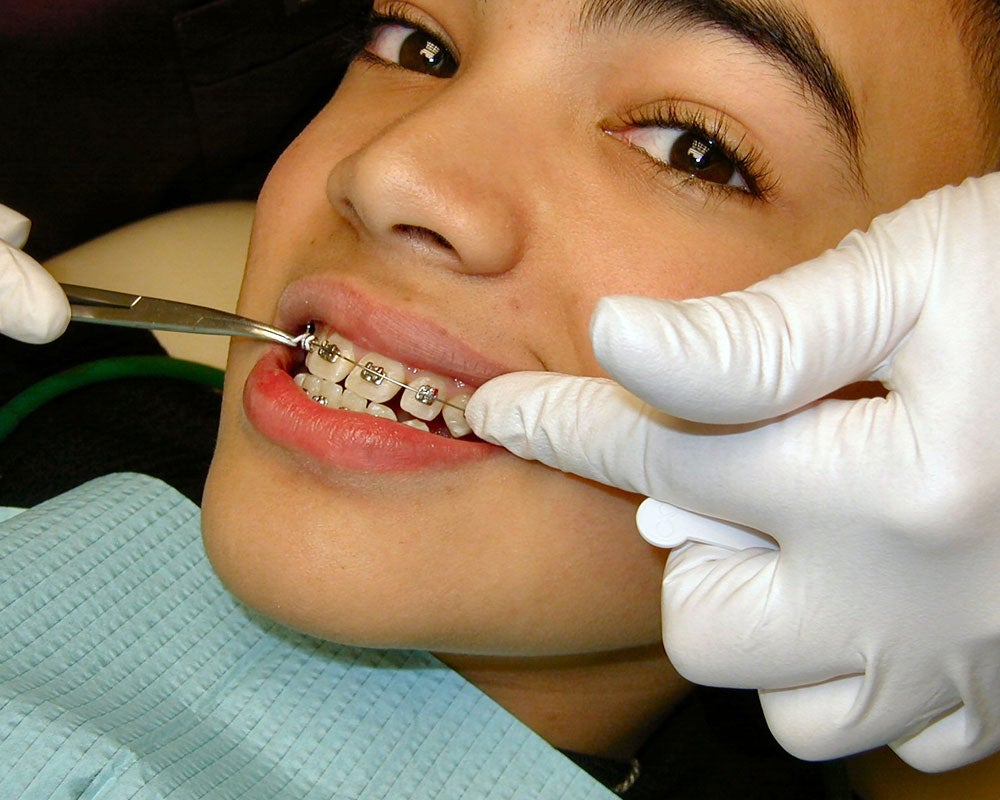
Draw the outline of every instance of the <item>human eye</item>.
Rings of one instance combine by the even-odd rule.
[[[372,12],[366,41],[360,56],[376,63],[393,66],[438,78],[451,78],[458,70],[458,61],[442,37],[431,32],[420,23],[409,18],[402,4],[390,4],[384,12]]]
[[[685,111],[674,105],[669,104],[647,112],[635,112],[607,132],[644,153],[660,168],[680,177],[686,182],[699,182],[705,189],[745,194],[750,198],[763,199],[773,188],[773,181],[769,178],[770,172],[759,152],[746,144],[745,137],[734,137],[722,116],[710,119],[702,112]]]

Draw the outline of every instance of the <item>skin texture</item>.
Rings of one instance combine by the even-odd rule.
[[[507,370],[539,369],[598,376],[586,329],[596,300],[607,293],[686,297],[739,289],[831,247],[847,232],[933,188],[984,171],[975,94],[947,2],[880,2],[878,14],[859,13],[851,0],[801,0],[794,5],[810,20],[856,106],[861,139],[856,170],[822,107],[790,71],[745,42],[701,28],[641,25],[583,28],[577,1],[468,3],[426,0],[392,5],[455,52],[460,66],[453,78],[439,78],[365,58],[355,62],[334,98],[277,163],[259,200],[239,312],[272,321],[288,284],[313,277],[330,293],[357,292],[383,314],[427,320]],[[246,419],[242,387],[266,345],[233,341],[219,442],[203,508],[208,555],[226,584],[250,605],[299,629],[349,644],[432,649],[559,747],[626,756],[686,691],[660,646],[659,586],[665,555],[641,542],[632,523],[638,499],[504,454],[470,463],[397,472],[340,469],[267,439]],[[721,127],[732,148],[755,152],[762,198],[686,176],[653,159],[666,158],[637,123],[668,105]],[[397,54],[386,35],[370,46],[383,61]]]

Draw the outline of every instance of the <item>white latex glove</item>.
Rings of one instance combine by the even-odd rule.
[[[656,542],[728,540],[724,519],[771,535],[781,548],[688,544],[670,553],[663,585],[664,641],[673,663],[689,679],[703,684],[758,688],[770,728],[789,751],[805,759],[831,758],[889,743],[909,764],[929,772],[957,767],[1000,748],[1000,173],[936,192],[876,221],[867,234],[853,233],[835,250],[739,293],[681,303],[619,297],[601,301],[591,324],[595,353],[607,372],[646,403],[609,381],[519,372],[493,380],[475,394],[466,412],[475,433],[527,458],[674,504],[646,500],[639,516],[644,533]],[[886,399],[814,402],[839,387],[865,379],[881,380],[891,391]]]
[[[68,325],[70,312],[68,301],[57,283],[44,268],[21,250],[27,239],[30,226],[29,220],[6,206],[0,205],[0,333],[22,341],[35,344],[49,342],[62,334]]]

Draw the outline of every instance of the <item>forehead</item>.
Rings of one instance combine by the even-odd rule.
[[[807,13],[837,68],[841,70],[857,109],[863,144],[862,162],[869,186],[898,191],[888,207],[937,187],[983,171],[989,150],[982,124],[982,95],[972,71],[972,58],[961,32],[961,24],[951,0],[880,0],[877,13],[861,13],[855,4],[841,0],[797,0],[797,4]]]

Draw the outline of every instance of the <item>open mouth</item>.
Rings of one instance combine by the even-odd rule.
[[[507,452],[472,435],[464,418],[465,399],[491,377],[511,371],[509,366],[490,359],[436,322],[431,316],[413,313],[383,302],[338,281],[313,276],[291,282],[282,293],[274,317],[274,326],[287,331],[302,331],[301,346],[292,348],[276,344],[263,350],[247,375],[242,392],[243,415],[255,433],[293,455],[293,459],[307,468],[331,469],[336,481],[346,472],[397,474],[460,468]]]
[[[466,421],[464,409],[475,388],[457,379],[412,367],[377,352],[364,350],[326,325],[310,323],[310,334],[303,343],[305,358],[293,366],[291,372],[295,383],[314,401],[323,406],[366,414],[447,438],[477,441]]]

